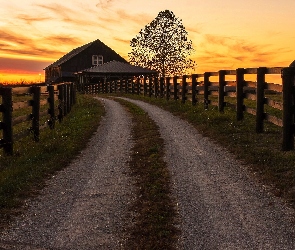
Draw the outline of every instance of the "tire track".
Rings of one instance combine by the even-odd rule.
[[[89,145],[69,167],[59,172],[48,181],[47,187],[43,189],[37,199],[28,202],[28,208],[26,213],[15,221],[11,227],[0,236],[0,248],[7,249],[69,249],[73,250],[94,249],[121,249],[122,239],[126,233],[123,229],[131,222],[127,220],[129,205],[134,198],[132,181],[129,172],[128,161],[133,144],[131,139],[131,119],[125,110],[117,102],[105,99],[100,99],[105,106],[106,114],[101,123],[98,130],[92,138]]]
[[[232,155],[228,153],[208,139],[203,137],[188,123],[155,106],[139,101],[123,98],[137,105],[147,112],[160,128],[161,136],[165,141],[166,160],[172,175],[174,186],[174,194],[177,198],[181,221],[182,234],[179,249],[275,249],[295,249],[294,211],[269,193],[248,175],[246,168],[241,166],[240,162],[234,159]]]

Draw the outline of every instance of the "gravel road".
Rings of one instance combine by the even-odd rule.
[[[294,210],[290,209],[282,202],[270,194],[248,174],[244,166],[231,155],[208,139],[203,137],[188,123],[159,108],[143,102],[127,99],[144,109],[160,128],[161,135],[165,142],[166,161],[171,172],[174,186],[173,193],[177,197],[182,233],[180,241],[180,249],[190,250],[195,249],[263,249],[268,250],[295,249],[295,229]]]
[[[208,139],[203,137],[188,123],[159,108],[143,102],[127,99],[145,110],[158,125],[165,144],[165,158],[172,176],[173,194],[176,198],[179,213],[181,234],[179,244],[179,249],[189,250],[200,249],[204,250],[227,249],[264,249],[268,250],[295,249],[295,234],[294,211],[256,182],[238,160]],[[47,186],[38,198],[28,202],[27,211],[22,217],[17,219],[10,229],[0,236],[0,249],[20,249],[29,250],[42,249],[63,250],[120,249],[120,240],[125,233],[124,228],[132,219],[127,210],[134,197],[133,182],[129,175],[127,163],[132,143],[130,130],[131,120],[122,107],[116,102],[109,100],[103,100],[107,113],[99,129],[92,139],[87,149],[67,168],[48,181]]]
[[[91,140],[87,149],[82,152],[80,157],[73,162],[69,167],[57,173],[55,177],[49,180],[46,187],[38,198],[29,202],[27,210],[22,217],[17,219],[10,229],[3,233],[0,237],[0,249],[36,250],[41,249],[80,250],[121,249],[120,244],[126,223],[131,223],[127,220],[129,203],[134,199],[132,181],[129,176],[127,163],[132,145],[131,134],[131,119],[123,108],[116,102],[109,100],[103,100],[106,110],[106,114],[98,130]]]

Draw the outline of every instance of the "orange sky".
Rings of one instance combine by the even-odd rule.
[[[86,43],[99,39],[118,53],[127,59],[130,51],[129,41],[138,34],[140,30],[157,16],[158,12],[167,9],[173,11],[176,16],[181,18],[195,49],[195,54],[191,57],[197,62],[196,73],[202,73],[206,71],[217,71],[221,69],[234,69],[239,67],[280,66],[288,66],[295,58],[295,20],[294,16],[295,4],[294,0],[199,0],[82,0],[65,0],[61,1],[51,0],[28,0],[24,1],[14,0],[0,0],[1,7],[0,12],[0,82],[11,81],[39,81],[44,79],[44,68],[71,50]]]

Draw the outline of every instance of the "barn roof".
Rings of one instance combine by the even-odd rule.
[[[83,51],[89,47],[93,44],[95,43],[99,43],[109,48],[109,47],[102,42],[98,39],[94,41],[81,46],[74,49],[68,53],[63,56],[59,59],[45,68],[45,69],[51,67],[55,67],[59,66],[64,63],[66,62],[75,56]],[[112,50],[111,47],[110,49]]]
[[[127,74],[142,75],[153,74],[157,74],[157,72],[149,69],[137,66],[132,65],[128,63],[125,63],[117,61],[112,61],[107,63],[84,70],[79,73],[99,74]]]

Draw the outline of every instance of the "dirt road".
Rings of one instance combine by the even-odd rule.
[[[294,211],[269,193],[248,174],[246,168],[230,154],[209,140],[203,137],[189,124],[161,109],[140,101],[129,100],[144,109],[158,125],[165,144],[165,158],[172,176],[173,194],[176,198],[180,221],[181,234],[178,248],[187,250],[205,249],[295,249],[295,234]],[[125,225],[132,220],[128,211],[128,204],[134,198],[132,180],[128,174],[127,162],[132,144],[130,128],[132,123],[125,110],[116,102],[109,100],[103,100],[107,114],[99,129],[90,142],[89,146],[73,164],[50,180],[38,199],[28,202],[28,210],[22,217],[17,219],[10,229],[0,236],[0,249],[72,249],[119,249]]]

